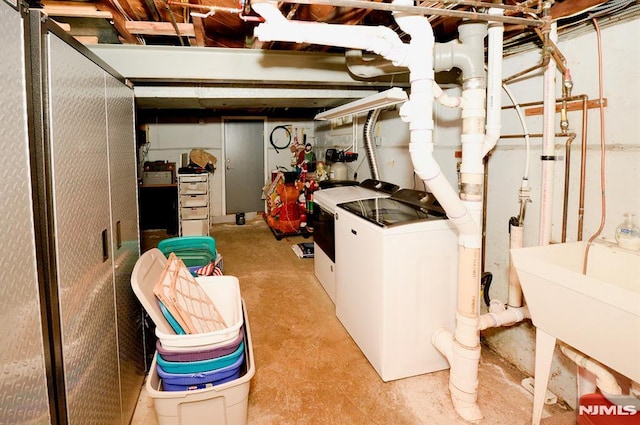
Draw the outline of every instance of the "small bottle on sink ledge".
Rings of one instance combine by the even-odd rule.
[[[628,212],[624,214],[625,219],[624,222],[617,226],[615,233],[615,239],[620,247],[633,250],[640,250],[640,229],[635,224],[633,218],[635,214]]]

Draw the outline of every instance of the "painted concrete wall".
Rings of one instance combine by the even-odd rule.
[[[604,80],[606,157],[606,221],[601,237],[611,239],[624,211],[634,212],[640,225],[640,101],[640,56],[635,41],[640,37],[640,19],[602,29]],[[516,139],[507,138],[500,140],[489,161],[487,195],[486,255],[485,270],[493,273],[491,298],[506,300],[508,283],[508,220],[519,213],[518,190],[524,173],[526,152],[524,138]],[[408,153],[408,127],[399,119],[397,110],[382,114],[375,131],[381,178],[404,187],[415,187]],[[573,95],[585,94],[591,99],[598,98],[598,77],[596,36],[594,32],[558,42],[558,46],[567,59],[574,81]],[[598,228],[601,220],[600,183],[600,122],[598,109],[588,111],[585,207],[583,239],[588,239]],[[523,323],[515,327],[483,331],[483,341],[528,374],[533,375],[535,336],[531,323]],[[460,128],[459,113],[437,105],[433,111],[436,122],[434,155],[452,185],[456,185],[457,179],[455,154],[460,148]],[[337,126],[330,123],[318,123],[316,127],[317,146],[326,147],[349,147],[355,136],[361,157],[350,166],[351,173],[357,171],[359,180],[369,177],[362,141],[362,123],[365,117],[359,117],[356,130],[351,124]],[[532,202],[528,206],[525,223],[525,246],[537,245],[539,231],[541,166],[541,138],[531,138],[529,172],[528,176],[532,190]],[[578,193],[580,167],[581,111],[569,113],[570,131],[578,134],[571,147],[570,190],[568,209],[567,241],[577,241]],[[576,403],[575,366],[556,352],[549,389],[572,405]],[[566,138],[561,137],[556,140],[556,155],[559,159],[554,168],[552,241],[559,242],[561,237],[565,144]],[[517,103],[538,102],[543,94],[541,73],[536,72],[508,86]],[[533,51],[506,58],[504,65],[504,77],[535,65],[541,59],[539,51]],[[502,112],[502,134],[523,134],[523,129],[514,108]],[[542,116],[532,116],[524,119],[529,133],[542,133]],[[509,98],[504,94],[503,105],[511,105]],[[562,96],[559,76],[557,95]],[[451,89],[449,94],[456,95],[458,90]],[[559,132],[559,118],[555,126]],[[415,188],[423,188],[420,181]]]
[[[612,240],[615,228],[621,222],[624,210],[640,215],[640,153],[639,124],[640,108],[636,100],[640,96],[638,47],[629,42],[638,38],[640,19],[602,29],[603,56],[604,96],[607,100],[604,123],[600,122],[599,109],[593,109],[588,111],[585,207],[583,240],[587,239],[598,230],[601,219],[600,158],[600,127],[604,124],[606,147],[606,222],[600,236]],[[504,233],[510,216],[517,214],[517,189],[524,165],[524,139],[505,139],[500,142],[489,163],[489,185],[488,189],[486,269],[494,274],[491,296],[504,300],[507,292],[507,274],[508,254],[504,248],[508,236]],[[595,32],[559,42],[558,46],[566,58],[574,80],[573,95],[585,94],[591,99],[598,99],[597,39]],[[485,339],[488,344],[524,370],[533,373],[534,353],[534,334],[530,326],[518,326],[512,329],[500,329],[485,333]],[[578,205],[582,116],[581,111],[569,113],[569,131],[577,133],[577,140],[572,143],[567,228],[567,241],[577,241]],[[538,223],[540,215],[541,141],[537,138],[531,140],[530,178],[533,202],[528,207],[525,225],[525,245],[536,245],[538,238]],[[571,403],[575,403],[575,368],[560,355],[556,354],[549,388]],[[555,163],[554,172],[552,242],[561,241],[562,205],[565,165],[563,160]],[[517,102],[522,103],[536,101],[541,98],[542,77],[537,74],[509,86]],[[539,53],[532,52],[505,59],[504,76],[511,75],[540,59]],[[522,129],[514,110],[503,113],[503,134],[522,134]],[[535,116],[525,120],[530,133],[542,133],[541,116]],[[564,158],[566,138],[557,138],[555,155]],[[559,77],[557,95],[561,96]],[[505,95],[503,105],[510,104]],[[559,118],[555,126],[559,132]]]

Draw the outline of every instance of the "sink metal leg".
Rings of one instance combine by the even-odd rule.
[[[532,425],[539,425],[541,418],[551,367],[552,360],[556,343],[556,338],[536,327],[536,339],[534,389],[534,399],[533,406]]]

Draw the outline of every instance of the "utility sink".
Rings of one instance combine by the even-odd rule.
[[[554,347],[557,339],[591,357],[606,366],[635,381],[640,382],[640,292],[640,253],[620,248],[615,244],[603,240],[593,243],[589,251],[586,274],[582,274],[586,241],[516,249],[511,250],[511,258],[519,278],[532,321],[536,328],[536,385],[534,397],[534,424],[538,423],[542,408],[541,400],[546,390]]]

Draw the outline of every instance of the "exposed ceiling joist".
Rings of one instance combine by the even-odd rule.
[[[125,21],[125,27],[130,33],[143,35],[164,36],[177,36],[174,24],[167,22],[133,21]],[[175,23],[181,36],[195,37],[194,25],[189,23]]]
[[[93,4],[89,3],[87,4],[76,2],[46,1],[48,2],[43,2],[44,8],[44,13],[49,16],[58,17],[72,17],[91,18],[112,19],[113,17],[112,12],[97,9]]]

